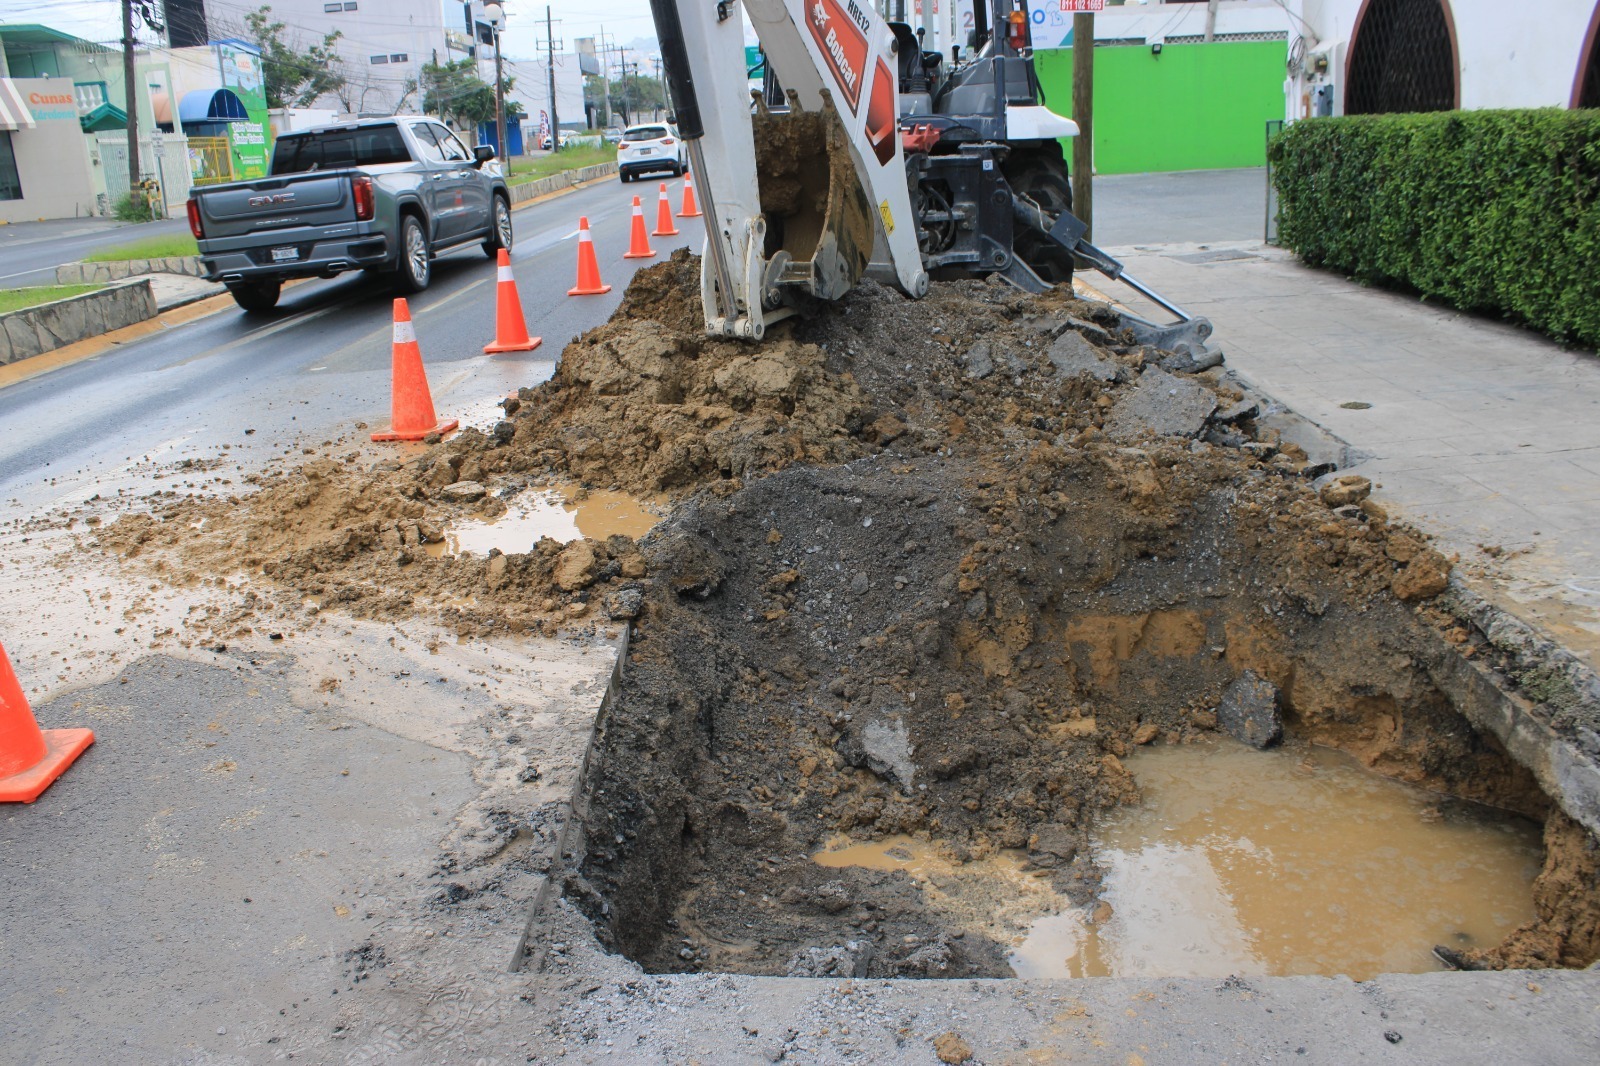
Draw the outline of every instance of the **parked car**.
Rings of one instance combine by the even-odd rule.
[[[559,134],[559,144],[564,148],[568,146],[572,136],[572,131],[562,130]],[[541,139],[540,148],[547,151],[552,150],[554,145],[551,135],[546,135]]]
[[[630,126],[623,133],[618,148],[618,168],[621,181],[626,183],[648,172],[670,171],[673,176],[681,175],[685,169],[684,145],[675,128],[667,124],[656,123]]]
[[[310,276],[331,277],[354,268],[390,277],[398,292],[424,290],[431,278],[431,260],[445,251],[477,242],[491,258],[513,242],[509,192],[491,146],[477,145],[471,153],[440,120],[421,115],[360,120],[287,133],[277,139],[266,178],[194,189],[187,213],[207,280],[223,282],[242,309],[263,313],[275,306],[285,279]]]
[[[623,135],[623,131],[617,127],[608,127],[603,130],[602,137],[604,143],[615,145],[621,142]]]

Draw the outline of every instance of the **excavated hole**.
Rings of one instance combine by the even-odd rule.
[[[1102,974],[1371,973],[1436,969],[1435,943],[1474,958],[1520,924],[1543,936],[1529,886],[1544,860],[1537,821],[1562,819],[1528,774],[1453,709],[1443,666],[1460,653],[1402,602],[1307,560],[1306,533],[1263,504],[1276,490],[1271,476],[1185,461],[1149,478],[1150,456],[1128,449],[1113,456],[1059,456],[1045,485],[942,458],[790,470],[682,508],[647,543],[653,577],[618,699],[603,722],[585,791],[584,843],[565,892],[591,916],[601,940],[653,972],[707,971],[818,976],[929,977]],[[1221,733],[1217,711],[1226,691],[1248,673],[1276,689],[1285,737],[1280,748],[1258,752]]]

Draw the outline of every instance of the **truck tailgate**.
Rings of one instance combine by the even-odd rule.
[[[279,228],[317,226],[356,221],[350,171],[333,171],[324,173],[306,173],[234,183],[209,189],[196,189],[193,195],[199,206],[207,239],[232,237]]]

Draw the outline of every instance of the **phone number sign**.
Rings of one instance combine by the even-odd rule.
[[[1105,0],[1058,0],[1059,10],[1064,13],[1086,13],[1103,11],[1105,7]]]

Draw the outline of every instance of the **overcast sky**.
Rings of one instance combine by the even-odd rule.
[[[557,42],[570,52],[572,38],[597,35],[603,29],[617,45],[627,46],[638,39],[655,37],[648,0],[549,0]],[[120,0],[0,0],[0,22],[37,22],[92,41],[111,44],[120,39]],[[546,3],[533,0],[503,0],[508,16],[505,40],[507,57],[527,58],[543,52]],[[465,30],[460,0],[439,0],[447,28]],[[228,10],[253,10],[264,0],[221,0]],[[293,27],[309,39],[318,26]],[[149,42],[153,36],[146,32],[141,39]]]

